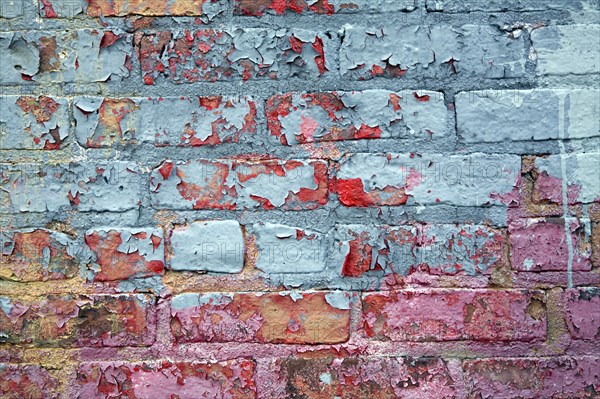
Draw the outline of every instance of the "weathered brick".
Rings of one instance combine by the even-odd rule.
[[[340,291],[330,292],[289,292],[267,293],[212,293],[202,294],[188,293],[175,296],[171,304],[171,329],[177,341],[181,343],[192,342],[248,342],[300,344],[335,343],[345,342],[349,338],[350,304],[350,294]]]
[[[255,267],[266,273],[310,273],[324,271],[328,254],[328,244],[325,235],[310,230],[278,224],[265,223],[252,225],[249,230],[255,239],[255,243],[258,252]]]
[[[597,39],[600,35],[600,25],[556,25],[534,29],[531,34],[532,45],[537,57],[537,64],[536,71],[537,75],[553,75],[584,74],[600,73],[600,61],[598,55],[600,51],[600,43]]]
[[[83,13],[85,8],[88,4],[88,0],[39,0],[39,13],[42,18],[73,18]]]
[[[600,287],[591,287],[587,288],[569,289],[564,292],[565,317],[570,334],[574,339],[597,340],[600,336]]]
[[[443,93],[426,91],[418,92],[394,92],[382,90],[367,90],[356,92],[288,93],[273,96],[267,102],[266,109],[269,132],[278,138],[286,145],[301,144],[313,142],[379,138],[438,138],[446,136],[446,117],[447,113]]]
[[[244,239],[239,222],[232,220],[225,221],[218,221],[194,222],[185,226],[178,226],[172,231],[170,240],[172,249],[172,253],[170,261],[170,268],[177,271],[186,270],[225,273],[238,273],[243,269],[245,248]]]
[[[56,296],[52,295],[44,298],[28,299],[18,299],[7,297],[0,297],[0,335],[4,341],[13,344],[20,343],[46,347],[101,347],[142,346],[151,345],[154,341],[156,317],[154,300],[148,296],[139,294],[133,295]]]
[[[469,399],[511,399],[516,397],[526,399],[549,398],[594,398],[600,389],[600,359],[591,357],[572,358],[568,357],[557,357],[555,358],[502,358],[467,360],[463,364]]]
[[[500,204],[504,202],[503,196],[511,192],[520,173],[520,158],[516,156],[474,153],[469,155],[413,154],[368,154],[358,153],[343,158],[332,184],[332,191],[338,194],[340,202],[346,206],[379,206],[386,205],[395,206],[405,204],[410,197],[417,203],[425,205],[442,203],[459,206],[481,206],[487,204]]]
[[[53,166],[37,164],[0,164],[0,212],[14,213],[25,212],[54,212],[75,209],[82,211],[121,211],[137,208],[141,199],[141,190],[142,180],[138,166],[134,163],[121,161],[105,162],[107,161],[65,164]]]
[[[574,139],[600,136],[600,124],[597,117],[600,103],[600,94],[595,90],[520,90],[463,92],[456,95],[456,107],[458,134],[468,143],[481,142],[520,141],[558,139]]]
[[[23,84],[31,80],[39,83],[68,82],[104,82],[110,80],[119,80],[129,76],[131,67],[130,60],[133,51],[131,35],[109,31],[87,30],[76,30],[57,32],[32,31],[25,32],[0,32],[0,50],[3,55],[3,67],[0,71],[0,84]]]
[[[234,398],[245,399],[256,398],[256,388],[254,377],[256,364],[250,359],[241,358],[222,362],[173,362],[169,360],[158,362],[130,363],[122,362],[100,363],[84,363],[79,366],[76,381],[77,386],[78,398],[91,398],[106,399],[120,397],[132,399],[163,398]]]
[[[582,10],[582,0],[547,0],[543,1],[535,0],[426,0],[426,7],[428,11],[451,13],[458,13],[476,11],[492,12],[503,11],[535,11],[558,10]]]
[[[4,279],[16,281],[41,281],[70,278],[76,275],[79,269],[79,263],[76,257],[81,248],[78,242],[65,234],[60,232],[40,228],[36,229],[12,230],[0,230],[0,279]]]
[[[210,20],[215,16],[226,11],[229,7],[227,0],[198,0],[194,1],[186,0],[137,0],[133,1],[129,0],[86,0],[89,4],[87,8],[87,14],[94,17],[109,16],[127,16],[132,15],[155,16],[208,16]]]
[[[23,0],[6,0],[1,2],[0,3],[0,18],[14,18],[19,17],[23,15]]]
[[[600,181],[597,170],[600,165],[600,152],[590,152],[588,153],[574,153],[562,155],[550,155],[546,157],[536,157],[534,162],[536,177],[534,185],[533,200],[540,203],[548,203],[563,204],[563,195],[566,195],[569,204],[600,202]],[[563,166],[566,179],[566,193],[563,193]]]
[[[276,14],[278,15],[292,12],[300,14],[309,13],[330,15],[336,13],[370,13],[368,12],[382,13],[402,11],[411,11],[415,9],[415,0],[353,0],[349,1],[343,0],[319,0],[315,1],[299,0],[234,0],[234,14],[240,15],[261,16],[264,14]]]
[[[74,100],[73,114],[76,122],[75,135],[78,142],[84,147],[101,147],[149,142],[159,146],[197,146],[236,142],[240,141],[241,136],[250,136],[242,138],[249,139],[256,131],[256,104],[250,97],[231,97],[213,96],[209,97],[123,98],[79,97]]]
[[[58,381],[45,369],[37,365],[25,364],[4,364],[0,363],[0,396],[4,399],[59,399],[59,394],[57,393]]]
[[[255,161],[227,160],[193,160],[185,162],[176,162],[166,161],[152,172],[150,181],[153,205],[158,208],[179,209],[271,209],[278,208],[290,210],[312,209],[322,206],[327,202],[328,192],[327,162],[315,160],[290,160],[286,161],[274,160]]]
[[[487,341],[530,341],[543,340],[546,335],[545,295],[539,291],[460,290],[445,291],[420,290],[414,291],[382,292],[363,295],[363,306],[364,326],[367,336],[382,340],[401,341],[443,341],[464,340]]]
[[[570,229],[570,239],[572,243],[573,253],[571,260],[565,236],[565,223],[564,218],[549,218],[545,219],[530,219],[513,222],[509,227],[511,248],[511,262],[514,269],[522,271],[568,271],[569,263],[572,271],[591,271],[591,249],[589,233],[589,222],[572,219]]]
[[[9,96],[0,96],[0,149],[60,149],[63,142],[69,134],[70,123],[68,111],[69,107],[68,100],[61,98],[57,98],[42,96],[36,97],[7,95]]]
[[[103,228],[88,230],[85,235],[85,242],[91,253],[91,258],[86,266],[90,270],[91,278],[96,281],[122,280],[132,278],[150,277],[164,272],[164,247],[162,230],[146,228]]]
[[[181,33],[165,31],[140,37],[140,53],[143,76],[145,84],[153,84],[158,77],[163,77],[175,83],[190,83],[200,81],[223,81],[241,79],[245,80],[257,78],[284,79],[292,76],[297,77],[315,79],[329,71],[336,71],[335,48],[334,33],[317,32],[302,30],[288,30],[244,29],[238,28],[225,31],[210,29]]]
[[[517,77],[524,76],[526,58],[523,35],[502,32],[491,26],[466,25],[455,28],[447,26],[403,26],[399,24],[380,27],[347,27],[340,52],[340,69],[343,76],[353,79],[364,80],[379,76],[398,78],[402,76],[424,78],[446,78],[455,75],[466,77],[496,78]]]
[[[395,273],[399,275],[408,275],[416,271],[423,271],[435,275],[451,275],[464,274],[472,276],[489,273],[495,265],[506,262],[504,254],[505,236],[500,231],[481,225],[417,225],[408,226],[381,226],[341,225],[336,227],[336,241],[343,256],[341,268],[341,275],[349,277],[358,277],[371,271],[383,270],[387,273]]]
[[[349,356],[344,358],[295,356],[274,360],[269,366],[269,384],[265,387],[258,385],[259,392],[263,392],[271,398],[288,398],[299,397],[319,399],[333,398],[346,399],[371,398],[377,399],[406,398],[424,398],[447,399],[456,398],[458,394],[446,363],[443,359],[426,357],[422,358]]]

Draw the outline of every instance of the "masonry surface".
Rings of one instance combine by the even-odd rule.
[[[595,0],[0,0],[0,399],[193,399],[200,398],[429,399],[596,398],[600,396],[600,8]]]

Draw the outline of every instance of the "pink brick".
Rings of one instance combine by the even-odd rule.
[[[520,398],[527,399],[550,398],[594,398],[600,389],[600,359],[592,357],[571,358],[567,357],[556,357],[554,358],[532,358],[506,359],[500,358],[476,360],[468,360],[463,363],[468,392],[467,399],[507,399]]]
[[[78,369],[76,387],[79,398],[89,398],[108,399],[120,397],[132,399],[169,398],[189,399],[194,398],[256,398],[256,388],[254,380],[255,364],[252,360],[243,358],[220,362],[174,362],[167,360],[156,362],[132,363],[121,362],[81,364]]]
[[[531,341],[542,340],[546,335],[546,320],[545,297],[542,292],[536,291],[458,290],[454,291],[438,290],[421,290],[417,291],[404,291],[367,294],[363,297],[363,306],[364,326],[367,336],[382,340],[403,341],[443,341],[464,340],[487,341]]]
[[[4,364],[0,363],[0,396],[4,399],[59,399],[59,393],[57,392],[58,384],[58,380],[54,377],[44,368],[36,365],[22,364]]]
[[[569,289],[565,291],[564,296],[565,316],[570,334],[574,339],[597,340],[600,336],[600,288],[596,287],[587,288]]]

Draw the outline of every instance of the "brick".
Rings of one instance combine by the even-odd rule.
[[[175,83],[191,83],[199,81],[217,81],[244,80],[261,78],[280,79],[292,77],[315,79],[338,68],[335,58],[335,33],[316,32],[303,30],[288,30],[244,29],[238,28],[230,30],[220,30],[208,29],[189,32],[176,32],[164,31],[142,36],[139,41],[142,71],[145,84],[153,84],[157,78],[164,78]]]
[[[398,93],[384,90],[367,90],[355,92],[290,93],[274,95],[267,102],[266,108],[269,132],[285,145],[301,144],[314,142],[361,139],[388,138],[438,138],[446,136],[446,120],[447,113],[443,93],[427,91],[402,92]]]
[[[561,25],[555,26],[543,27],[533,30],[531,34],[532,46],[537,58],[536,74],[540,76],[549,75],[589,74],[600,73],[600,60],[598,56],[600,49],[598,38],[600,34],[600,25]]]
[[[507,203],[505,196],[512,192],[520,173],[520,160],[518,156],[474,153],[469,155],[413,154],[368,154],[360,153],[344,157],[341,161],[332,184],[332,191],[338,194],[339,200],[343,205],[353,207],[384,206],[396,206],[405,204],[410,198],[419,204],[426,205],[444,204],[460,206],[481,206],[487,204],[498,204]]]
[[[290,160],[286,161],[274,160],[255,161],[227,160],[193,160],[185,162],[166,161],[152,172],[150,184],[153,204],[156,208],[179,209],[270,209],[279,208],[287,210],[315,209],[327,203],[328,191],[327,163],[319,160]]]
[[[61,98],[57,98],[42,96],[37,97],[8,95],[0,97],[0,149],[41,149],[52,150],[61,148],[64,141],[69,134],[70,125],[68,100]]]
[[[0,279],[25,282],[53,280],[71,278],[75,276],[79,269],[79,263],[77,255],[81,248],[80,244],[75,240],[61,232],[38,228],[18,230],[0,230]]]
[[[50,295],[44,298],[18,299],[7,297],[0,297],[0,335],[4,342],[12,344],[31,344],[42,347],[102,347],[147,346],[154,342],[156,324],[155,301],[149,296],[138,294],[136,295],[122,295],[64,296]]]
[[[569,253],[565,233],[565,223],[564,218],[548,218],[544,219],[528,219],[512,223],[509,227],[511,248],[511,262],[514,269],[521,271],[567,271],[569,267]],[[582,220],[572,219],[570,227],[570,239],[572,243],[573,254],[570,265],[572,271],[591,271],[591,247],[589,233],[589,223]]]
[[[120,161],[103,161],[54,165],[26,164],[0,164],[0,191],[4,193],[0,198],[0,212],[14,213],[25,212],[55,212],[75,209],[81,211],[124,211],[138,207],[141,200],[141,191],[142,179],[138,167],[135,163]]]
[[[533,201],[540,203],[548,203],[563,204],[563,165],[566,177],[566,196],[569,205],[581,203],[587,204],[594,202],[600,202],[600,181],[597,174],[598,167],[600,163],[600,152],[589,152],[587,153],[574,153],[562,155],[550,155],[546,157],[535,157],[534,164],[536,175],[534,186]]]
[[[417,271],[424,271],[433,275],[465,275],[474,276],[489,273],[495,266],[506,262],[504,254],[505,236],[501,231],[480,225],[448,225],[444,224],[424,225],[417,224],[410,226],[381,226],[341,225],[336,227],[336,241],[343,256],[341,271],[342,276],[351,277],[358,277],[366,273],[379,270],[405,276]]]
[[[585,288],[569,289],[564,292],[563,297],[565,309],[565,317],[570,334],[573,339],[596,340],[600,337],[600,287],[591,287]]]
[[[44,18],[73,18],[83,13],[85,8],[87,5],[87,0],[39,0],[39,15]]]
[[[264,223],[253,225],[250,230],[254,238],[258,252],[255,267],[266,273],[311,273],[323,271],[326,267],[326,260],[328,256],[328,243],[325,236],[315,231],[279,224]]]
[[[387,399],[392,398],[426,398],[447,399],[456,398],[458,394],[446,362],[439,358],[429,358],[349,356],[343,358],[321,357],[303,357],[301,355],[277,359],[269,365],[269,381],[272,385],[269,392],[259,384],[259,392],[266,392],[270,398],[288,398],[297,397],[321,399],[330,398],[348,399],[365,398]]]
[[[147,228],[101,228],[86,231],[85,242],[91,252],[91,256],[87,266],[94,281],[109,281],[148,277],[162,274],[164,270],[164,243],[162,230]]]
[[[77,372],[76,387],[79,398],[91,398],[106,399],[118,397],[124,397],[132,399],[159,398],[193,398],[208,397],[249,399],[256,398],[256,388],[254,379],[255,363],[249,359],[240,358],[221,362],[175,362],[168,360],[156,362],[130,363],[123,362],[85,363],[80,365]]]
[[[8,0],[0,2],[0,18],[15,18],[19,17],[23,15],[23,0]]]
[[[593,398],[600,387],[600,359],[591,357],[572,358],[568,357],[556,357],[554,358],[503,358],[467,360],[463,364],[468,393],[468,398],[497,399],[510,399],[518,397],[525,399],[550,398]]]
[[[114,145],[131,145],[144,142],[153,143],[157,146],[192,146],[215,145],[223,143],[236,143],[243,139],[250,139],[256,132],[256,104],[250,97],[234,97],[212,96],[210,97],[122,98],[78,97],[74,100],[73,114],[76,122],[75,137],[82,146],[90,148],[106,147]]]
[[[320,343],[327,344],[344,342],[349,338],[350,298],[348,293],[337,291],[333,292],[289,292],[267,293],[210,293],[202,294],[186,293],[173,297],[171,305],[171,329],[178,343],[203,342],[249,342],[299,344],[313,344]]]
[[[170,269],[178,271],[190,270],[195,271],[204,271],[222,273],[238,273],[242,271],[244,260],[245,246],[241,227],[237,221],[232,220],[218,221],[194,222],[188,225],[175,227],[171,234],[171,241],[172,253],[170,263]]]
[[[3,55],[3,67],[0,73],[0,84],[23,84],[32,81],[45,84],[49,83],[74,82],[93,82],[118,81],[129,76],[131,67],[130,60],[133,51],[131,35],[116,32],[92,30],[87,29],[56,32],[33,31],[23,32],[6,32],[0,33],[0,49]]]
[[[7,399],[59,399],[59,394],[57,393],[58,381],[46,369],[37,365],[25,364],[4,364],[0,363],[0,397]]]
[[[573,139],[596,137],[600,135],[600,125],[597,117],[600,94],[593,90],[564,90],[528,90],[480,91],[459,93],[456,97],[456,105],[458,134],[468,143],[511,141],[543,140],[564,138]]]
[[[390,78],[408,77],[421,78],[448,78],[454,76],[489,78],[493,79],[524,76],[526,58],[523,35],[502,32],[491,26],[466,25],[455,28],[447,26],[417,26],[388,25],[381,27],[346,27],[340,54],[340,69],[342,76],[357,80],[364,80],[379,76]]]
[[[476,11],[490,12],[507,11],[536,11],[559,10],[581,10],[583,5],[582,0],[548,0],[544,1],[534,0],[426,0],[426,7],[427,11],[450,13],[458,13]]]
[[[379,340],[404,341],[445,341],[466,340],[495,342],[500,341],[521,341],[530,342],[544,339],[546,335],[546,320],[545,297],[542,291],[459,290],[445,291],[420,290],[416,291],[382,292],[363,295],[363,311],[365,334]]]
[[[288,13],[307,14],[326,14],[328,15],[340,13],[382,13],[402,11],[411,11],[416,8],[414,0],[354,0],[350,1],[340,0],[320,0],[316,1],[296,0],[234,0],[234,15],[262,16],[264,14],[274,14],[279,15]]]
[[[128,16],[132,15],[153,16],[206,16],[211,19],[227,10],[229,6],[227,0],[202,0],[198,1],[180,0],[138,0],[134,1],[124,0],[87,0],[89,4],[87,8],[87,14],[94,17],[111,16]]]

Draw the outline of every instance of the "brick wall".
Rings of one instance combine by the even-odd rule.
[[[600,396],[600,31],[598,0],[0,0],[0,398],[165,398],[426,398],[592,398]]]

